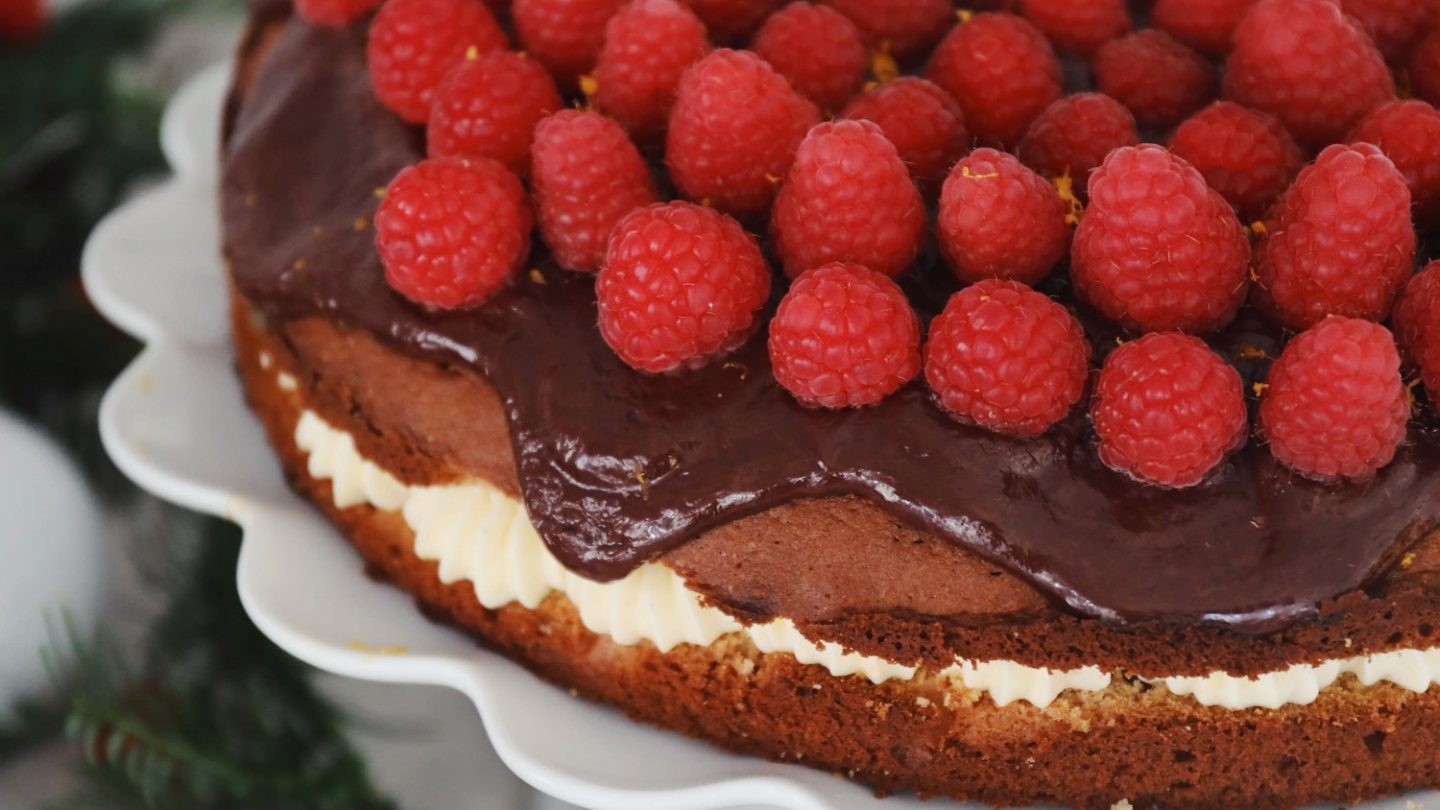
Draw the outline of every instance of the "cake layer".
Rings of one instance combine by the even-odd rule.
[[[425,518],[447,513],[428,504],[408,505],[414,494],[392,474],[361,460],[354,438],[306,412],[309,388],[283,343],[237,306],[238,363],[248,392],[292,483],[335,521],[375,573],[411,592],[430,615],[460,627],[563,687],[622,708],[632,716],[740,751],[834,771],[886,790],[1005,803],[1060,801],[1081,808],[1107,808],[1122,798],[1138,807],[1205,808],[1287,808],[1314,801],[1370,797],[1440,781],[1434,746],[1440,743],[1440,689],[1418,692],[1385,682],[1366,687],[1351,673],[1296,705],[1240,711],[1216,707],[1130,677],[1080,683],[1065,692],[1021,694],[1003,678],[970,686],[955,674],[861,665],[841,651],[803,662],[807,640],[779,633],[740,633],[736,622],[712,616],[655,643],[644,637],[677,613],[675,605],[648,618],[602,606],[599,619],[585,620],[594,600],[582,594],[577,601],[530,576],[493,573],[507,584],[485,583],[487,566],[517,565],[496,549],[465,564],[426,537]],[[566,574],[553,559],[548,577],[575,578],[581,590],[615,588]],[[450,497],[470,484],[429,487],[425,499]],[[473,490],[509,502],[497,488],[481,484]],[[507,527],[514,527],[516,507],[486,513],[508,515]]]
[[[1248,675],[1399,649],[1426,649],[1436,644],[1440,615],[1433,589],[1440,566],[1440,538],[1429,538],[1370,591],[1358,591],[1326,606],[1323,616],[1269,635],[1262,641],[1224,626],[1148,622],[1119,627],[1100,620],[1076,618],[1055,607],[1021,580],[955,546],[909,528],[862,499],[853,498],[797,501],[716,529],[658,558],[729,614],[748,623],[788,617],[810,637],[830,640],[866,654],[943,668],[955,659],[1016,661],[1032,667],[1066,670],[1090,666],[1147,677],[1206,676],[1216,671]],[[276,323],[277,335],[252,348],[294,379],[314,412],[352,437],[360,452],[409,485],[443,484],[472,479],[487,481],[514,498],[518,492],[501,402],[485,380],[464,367],[445,368],[401,354],[360,330],[341,328],[319,317]],[[264,319],[247,311],[242,300],[237,317],[243,325]]]
[[[426,314],[387,288],[367,228],[378,188],[422,154],[421,137],[375,103],[363,65],[363,25],[335,32],[284,21],[282,11],[230,124],[223,185],[227,251],[237,286],[247,298],[277,320],[323,315],[374,335],[411,357],[478,374],[494,388],[469,407],[500,406],[513,450],[514,481],[549,548],[569,568],[595,579],[613,579],[671,550],[675,565],[737,610],[804,614],[787,601],[816,598],[812,584],[790,593],[760,566],[734,572],[728,552],[693,548],[750,519],[769,520],[780,534],[737,527],[736,534],[775,544],[788,559],[808,561],[831,542],[847,552],[870,539],[837,540],[856,526],[887,532],[892,547],[914,538],[964,549],[970,570],[996,565],[1008,572],[998,606],[1026,612],[1058,600],[1074,613],[1142,626],[1152,621],[1227,624],[1252,632],[1273,630],[1358,599],[1359,632],[1392,608],[1373,605],[1360,589],[1385,590],[1388,573],[1440,518],[1440,437],[1417,424],[1394,462],[1368,483],[1329,487],[1297,479],[1254,440],[1202,486],[1178,492],[1143,486],[1100,465],[1082,413],[1037,440],[1016,441],[956,424],[935,407],[917,382],[876,407],[840,412],[805,410],[774,385],[762,340],[753,339],[725,362],[678,376],[646,376],[621,365],[597,334],[591,278],[550,270],[544,261],[480,310]],[[1253,318],[1243,319],[1214,342],[1250,378],[1264,374],[1260,355],[1273,355],[1277,337]],[[948,644],[952,626],[925,622],[913,632],[830,610],[829,635],[882,634],[890,644],[929,634],[931,655]],[[954,282],[925,264],[907,274],[912,301],[930,312]],[[965,589],[904,584],[936,607]],[[1279,636],[1280,658],[1315,652]],[[1323,647],[1354,636],[1349,625],[1332,625]],[[1087,321],[1098,350],[1113,345],[1106,331]],[[1036,655],[1058,657],[1078,643],[1073,637]],[[848,558],[839,567],[858,579],[871,571]],[[1178,631],[1183,642],[1221,632],[1202,628]],[[1235,669],[1245,656],[1204,663]],[[835,590],[836,600],[877,585]],[[1161,663],[1141,654],[1137,667]],[[461,434],[452,449],[472,444]]]

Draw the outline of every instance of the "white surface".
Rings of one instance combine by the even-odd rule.
[[[516,665],[472,645],[464,636],[427,622],[403,593],[365,579],[352,550],[320,516],[286,489],[258,425],[246,410],[232,367],[223,314],[224,292],[216,242],[213,137],[223,73],[217,68],[178,96],[166,119],[164,145],[179,177],[118,210],[98,228],[84,254],[83,277],[94,301],[109,318],[150,344],[109,390],[101,410],[101,435],[115,462],[140,485],[165,499],[240,522],[246,532],[238,574],[241,597],[259,628],[292,654],[331,672],[366,680],[447,686],[465,694],[476,707],[500,757],[527,782],[566,801],[605,810],[712,810],[753,804],[796,810],[942,810],[962,805],[900,798],[877,801],[866,789],[808,769],[728,755],[709,746],[631,723],[616,712],[586,703],[541,683]],[[401,655],[357,651],[357,641],[367,649],[403,647]],[[1398,801],[1373,805],[1373,810],[1405,807]],[[456,712],[448,723],[473,723]]]
[[[99,510],[79,472],[53,443],[15,417],[0,411],[0,640],[4,641],[5,654],[0,655],[0,725],[8,718],[15,700],[33,696],[50,681],[40,653],[49,646],[67,616],[83,635],[92,628],[104,596],[106,541]]]

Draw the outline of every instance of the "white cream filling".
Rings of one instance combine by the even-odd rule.
[[[1205,706],[1218,706],[1230,709],[1259,708],[1276,708],[1288,704],[1308,704],[1314,701],[1322,690],[1347,673],[1355,676],[1360,684],[1368,687],[1384,680],[1414,692],[1424,692],[1433,684],[1440,683],[1440,649],[1432,648],[1427,650],[1405,649],[1351,658],[1325,661],[1315,665],[1295,665],[1281,671],[1265,673],[1252,678],[1242,678],[1216,672],[1206,676],[1171,677],[1161,680],[1168,690],[1178,695],[1190,695]]]
[[[706,645],[729,633],[744,633],[761,652],[790,654],[802,663],[822,666],[833,676],[861,675],[874,683],[913,680],[918,668],[844,650],[839,644],[809,641],[787,618],[747,627],[701,599],[678,575],[661,563],[646,563],[618,581],[599,583],[569,572],[551,554],[531,524],[522,504],[481,480],[442,486],[407,486],[359,454],[352,437],[305,410],[295,430],[296,445],[308,453],[307,468],[313,479],[330,481],[335,505],[342,508],[362,504],[400,512],[414,533],[416,556],[438,563],[440,579],[447,584],[469,579],[480,604],[492,609],[514,602],[533,609],[551,592],[563,593],[574,604],[585,627],[627,646],[647,640],[663,652],[683,643]],[[1440,682],[1440,647],[1426,650],[1404,650],[1292,667],[1250,678],[1222,673],[1151,680],[1178,695],[1189,695],[1204,705],[1233,709],[1266,708],[1314,702],[1320,691],[1348,672],[1366,686],[1385,681],[1419,693]],[[1108,688],[1112,675],[1092,666],[1060,672],[1006,661],[958,661],[938,674],[988,695],[999,707],[1023,700],[1043,709],[1066,690],[1093,692]]]

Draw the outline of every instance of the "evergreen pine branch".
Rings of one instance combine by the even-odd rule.
[[[69,631],[66,650],[53,664],[68,682],[66,734],[79,745],[89,764],[92,789],[119,798],[129,793],[149,808],[274,808],[278,810],[382,810],[393,806],[371,786],[364,763],[344,739],[342,714],[313,689],[308,670],[273,645],[247,620],[233,586],[238,549],[233,526],[210,520],[211,537],[204,537],[193,569],[154,628],[144,664],[137,669],[104,636],[82,640]]]

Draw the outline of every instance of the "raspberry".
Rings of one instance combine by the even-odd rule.
[[[1421,37],[1428,31],[1437,18],[1437,8],[1432,0],[1341,0],[1341,5],[1345,13],[1356,19],[1371,36],[1386,59],[1393,64],[1403,64]]]
[[[1412,271],[1416,240],[1410,217],[1410,193],[1394,164],[1374,144],[1332,145],[1301,173],[1273,210],[1258,250],[1256,303],[1285,327],[1305,330],[1332,314],[1378,321],[1385,319],[1402,284]]]
[[[666,146],[666,160],[673,183],[686,198],[708,201],[721,210],[739,213],[763,212],[772,202],[778,181],[787,172],[800,142],[819,118],[818,108],[799,94],[761,58],[748,52],[720,48],[694,64],[682,75],[670,117]]]
[[[1132,34],[1105,44],[1096,54],[1094,68],[1098,88],[1127,106],[1141,125],[1171,126],[1215,98],[1216,82],[1214,70],[1206,59],[1164,32],[1151,29]]]
[[[603,264],[608,238],[619,220],[631,210],[659,200],[651,175],[638,150],[616,122],[596,113],[573,110],[563,110],[541,121],[535,130],[533,192],[539,229],[559,265],[568,269],[593,272]]]
[[[942,189],[937,226],[939,244],[946,260],[960,281],[973,282],[986,278],[1005,278],[1032,285],[1046,276],[1065,254],[1071,234],[1066,219],[1067,207],[1055,189],[1044,179],[1009,154],[982,147],[961,160],[951,172]]]
[[[774,206],[770,230],[773,246],[787,274],[793,277],[810,268],[833,262],[853,262],[893,278],[913,263],[925,235],[926,214],[921,197],[895,149],[877,125],[868,121],[840,120],[816,125],[802,141]]]
[[[1409,73],[1412,95],[1434,105],[1440,105],[1440,25],[1435,30],[1423,39],[1415,49],[1409,63]]]
[[[1232,451],[1244,443],[1247,435],[1247,414],[1240,374],[1199,339],[1179,332],[1152,333],[1118,347],[1105,361],[1099,375],[1091,405],[1092,421],[1099,441],[1098,454],[1106,466],[1144,482],[1174,489],[1197,485]]]
[[[861,88],[868,64],[868,57],[857,28],[848,18],[833,9],[804,2],[793,2],[768,18],[754,39],[752,49],[792,83],[795,89],[824,109],[839,109]]]
[[[1317,148],[1338,141],[1370,110],[1395,96],[1395,85],[1382,57],[1367,35],[1332,2],[1325,0],[1261,0],[1242,20],[1234,35],[1234,46],[1227,63],[1224,81],[1225,95],[1241,104],[1271,113],[1284,124],[1302,145]]]
[[[1077,93],[1057,100],[1048,106],[1031,124],[1018,149],[1018,155],[1025,164],[1046,177],[1071,176],[1078,194],[1085,195],[1090,173],[1099,166],[1110,152],[1120,147],[1137,145],[1139,141],[1135,119],[1127,108],[1111,97],[1098,93]]]
[[[842,118],[870,120],[879,125],[920,187],[928,192],[938,188],[949,168],[964,152],[968,143],[962,112],[953,99],[936,85],[925,79],[906,76],[877,86],[852,101],[843,111]]]
[[[558,81],[572,88],[575,78],[593,69],[602,46],[607,24],[626,0],[513,0],[511,11],[515,32],[522,47],[549,70]]]
[[[1246,221],[1263,218],[1270,206],[1289,185],[1304,163],[1303,153],[1288,132],[1273,116],[1226,101],[1221,101],[1207,107],[1183,122],[1171,136],[1168,146],[1176,154],[1199,170],[1209,185],[1229,201]]]
[[[1081,397],[1088,373],[1090,347],[1077,320],[1067,310],[1044,295],[1012,280],[988,279],[955,293],[931,324],[924,354],[924,375],[942,407],[963,422],[1014,436],[1036,436],[1064,417]]]
[[[625,363],[640,370],[655,373],[702,365],[709,359],[733,350],[749,336],[770,290],[771,275],[756,240],[731,217],[691,203],[679,201],[647,206],[628,213],[614,229],[596,286],[600,330],[605,340]]]
[[[839,11],[855,23],[868,43],[878,49],[887,51],[902,60],[921,54],[937,42],[954,21],[954,8],[950,0],[824,0],[825,4]]]
[[[295,5],[296,11],[311,25],[322,27],[343,27],[369,12],[379,4],[380,0],[296,0]]]
[[[1072,244],[1072,278],[1079,293],[1108,318],[1142,331],[1178,331],[1201,333],[1217,329],[1232,320],[1245,294],[1250,245],[1241,226],[1226,201],[1206,185],[1203,176],[1187,163],[1159,146],[1143,145],[1115,150],[1092,176],[1089,186],[1090,203]]]
[[[1230,49],[1232,36],[1240,21],[1257,0],[1157,0],[1151,12],[1151,24],[1189,46],[1203,53],[1214,56],[1223,54]]]
[[[1409,280],[1401,292],[1394,309],[1393,324],[1397,340],[1412,362],[1418,366],[1423,383],[1435,407],[1440,407],[1440,260],[1436,260]]]
[[[13,43],[22,44],[31,43],[38,39],[45,30],[49,15],[44,0],[4,0],[0,5],[0,43]]]
[[[595,100],[598,109],[614,118],[638,138],[651,140],[663,133],[680,78],[686,69],[711,50],[703,23],[687,8],[674,0],[632,0],[607,23],[604,46],[599,57],[595,75],[598,88]]]
[[[383,4],[370,25],[367,47],[367,62],[375,94],[382,104],[410,123],[425,123],[429,115],[433,91],[450,69],[464,60],[471,48],[480,53],[506,49],[508,43],[504,34],[485,5],[477,0],[389,0]]]
[[[376,241],[388,284],[404,296],[429,308],[450,309],[477,306],[499,289],[528,256],[532,220],[519,179],[499,162],[486,158],[434,158],[403,169],[390,184],[375,216]]]
[[[1259,411],[1259,427],[1277,460],[1303,475],[1323,480],[1366,478],[1390,462],[1405,433],[1410,411],[1407,393],[1399,371],[1399,357],[1391,333],[1380,325],[1357,319],[1332,316],[1292,339],[1272,366]]]
[[[1061,75],[1059,63],[1049,44],[1033,25],[1014,15],[996,12],[979,14],[954,28],[934,51],[928,71],[929,78],[955,98],[964,112],[966,125],[971,135],[986,144],[1011,145],[1017,143],[1034,117],[1061,95]]]
[[[684,0],[687,4],[702,21],[717,41],[733,42],[745,39],[755,32],[767,16],[781,4],[784,0]]]
[[[427,132],[427,148],[429,157],[475,156],[495,158],[522,176],[529,174],[531,143],[536,122],[564,105],[550,76],[541,65],[519,53],[500,50],[468,59],[453,68],[434,91]]]
[[[920,335],[918,319],[900,288],[890,279],[856,264],[834,263],[808,270],[797,278],[783,298],[769,326],[768,350],[776,380],[802,403],[813,407],[836,408],[868,405],[880,401],[916,375],[920,364]]]
[[[1375,144],[1388,156],[1405,178],[1418,219],[1427,226],[1440,222],[1440,113],[1428,103],[1417,100],[1388,102],[1378,107],[1359,123],[1350,136],[1351,142],[1365,142]]]
[[[1102,44],[1128,33],[1133,26],[1124,0],[1019,0],[1020,13],[1042,32],[1057,48],[1087,56],[1094,53]]]

